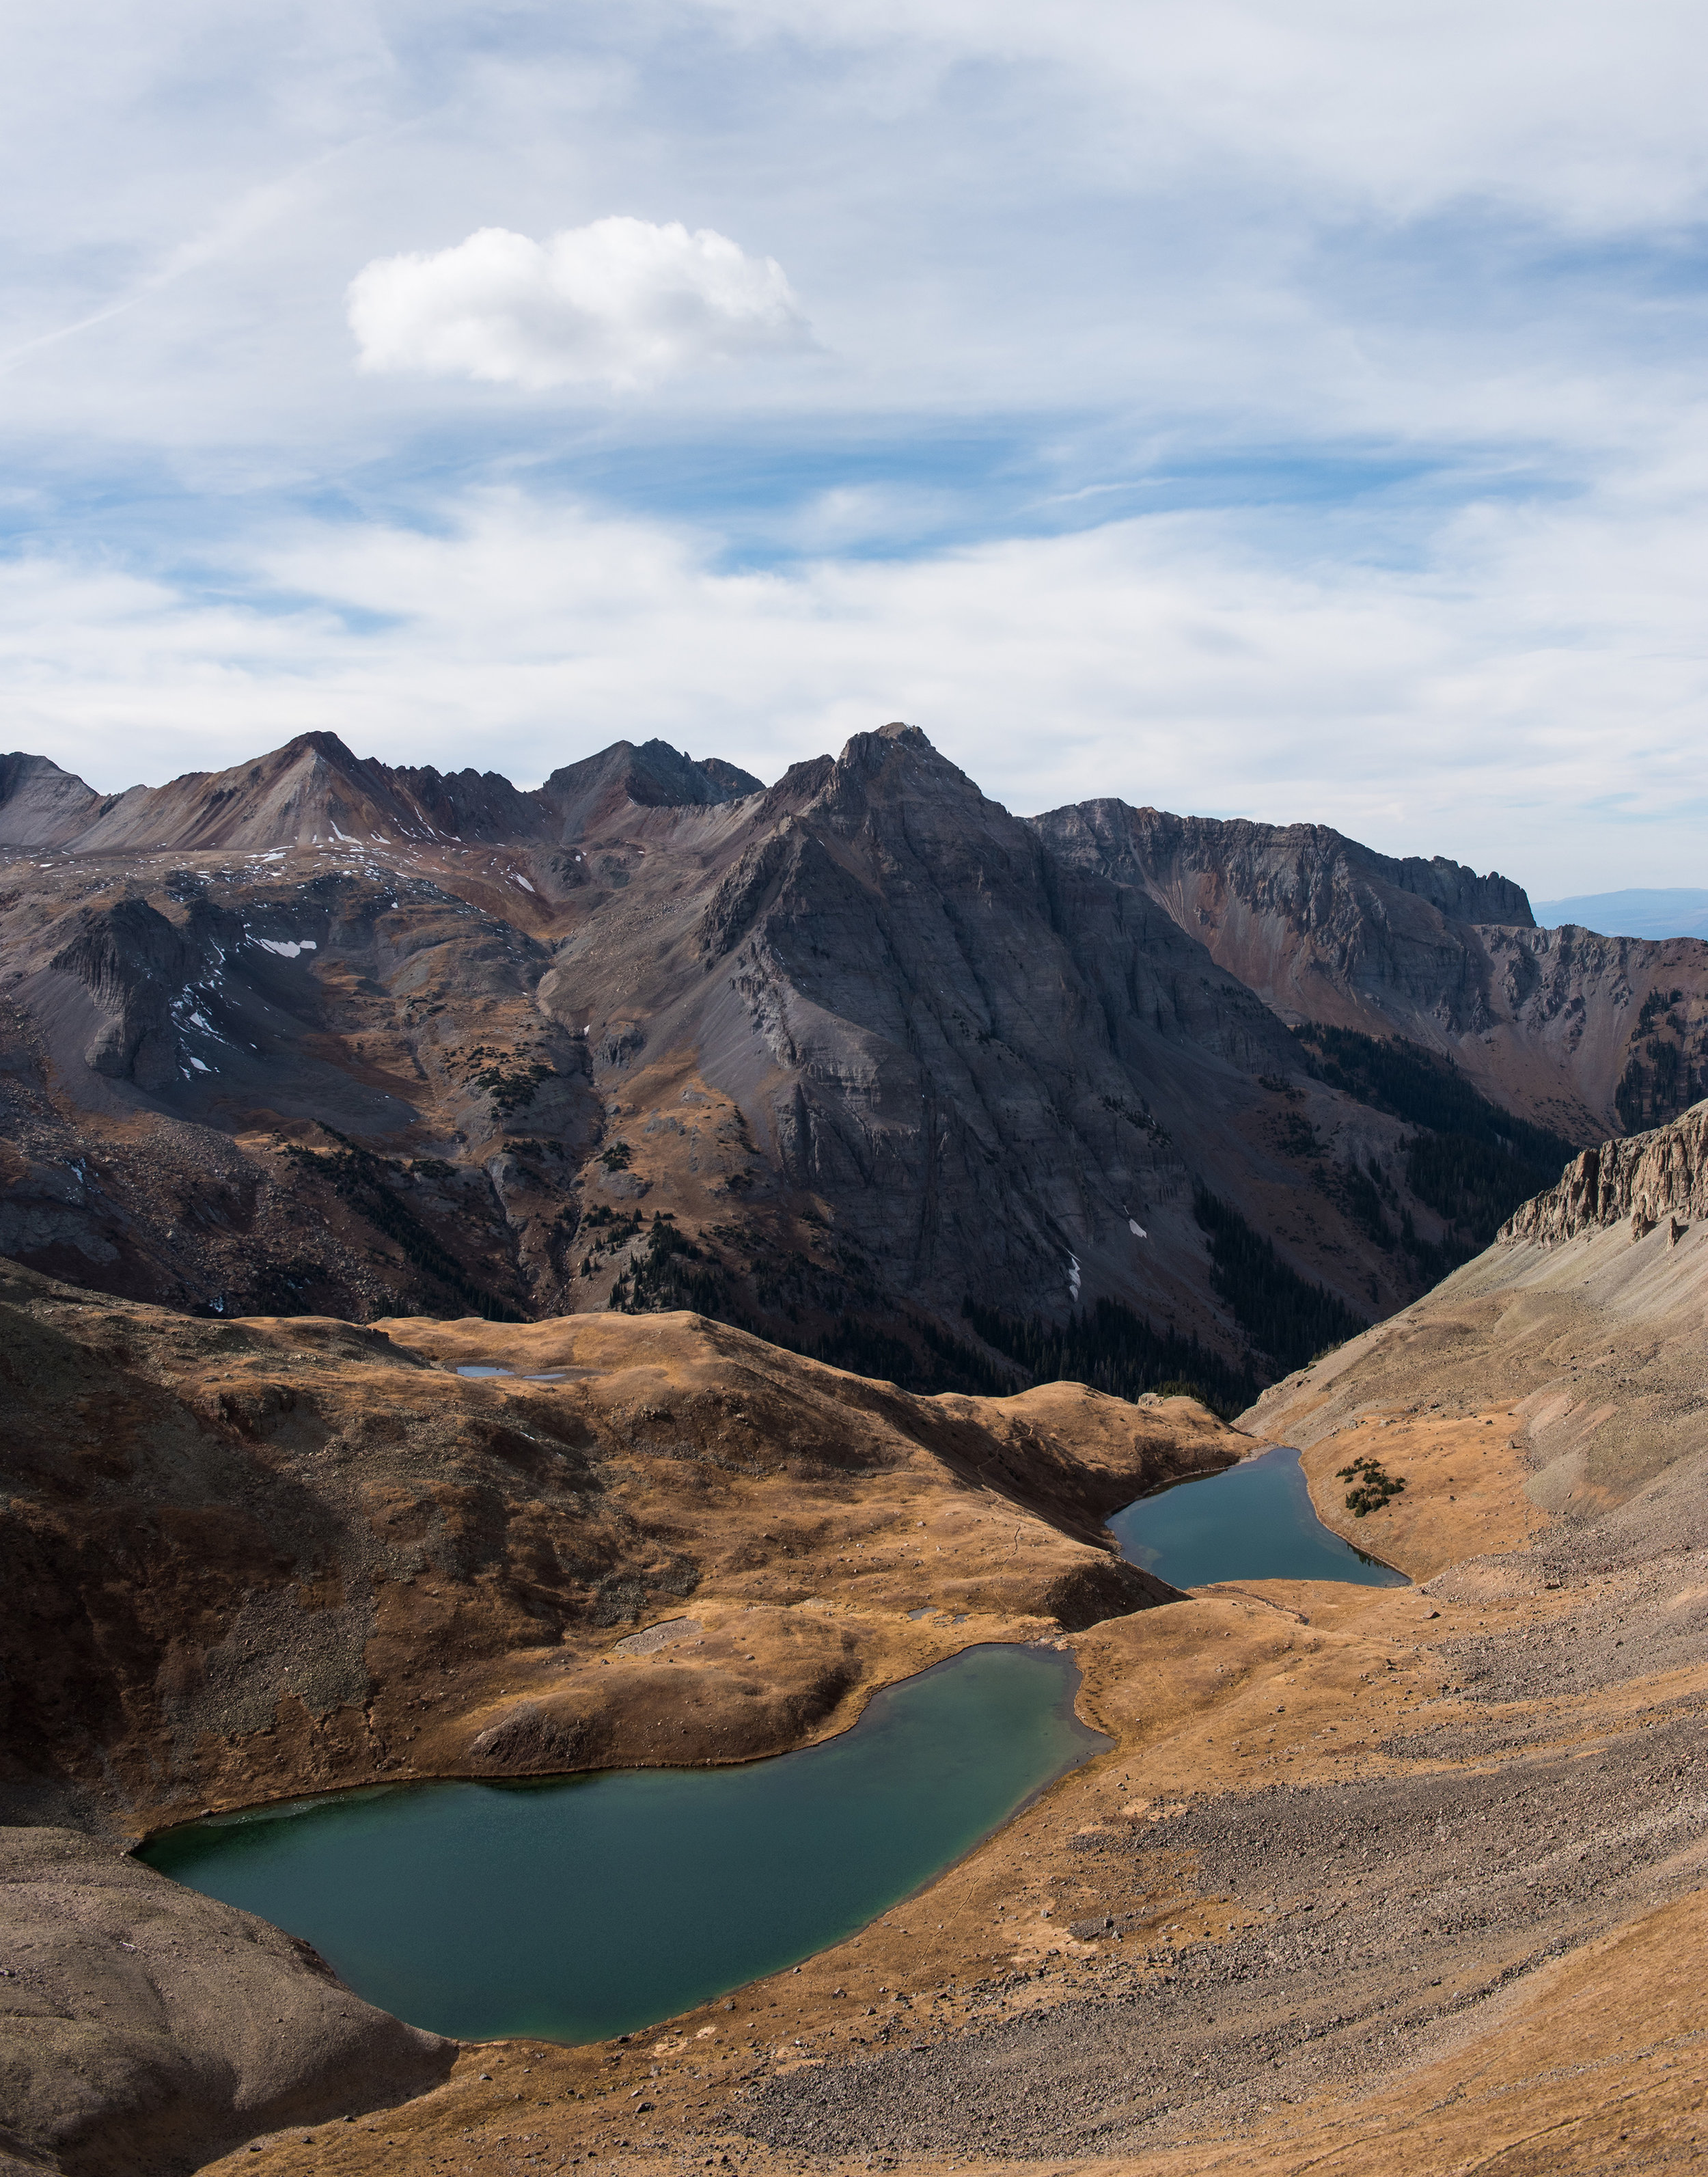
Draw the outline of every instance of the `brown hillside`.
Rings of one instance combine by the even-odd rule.
[[[352,2134],[269,2140],[281,2171],[427,2171],[453,2158],[477,2173],[587,2158],[636,2175],[698,2166],[750,2170],[1070,2170],[1081,2177],[1184,2177],[1190,2172],[1499,2173],[1503,2177],[1689,2167],[1706,2149],[1708,2013],[1693,1966],[1708,1863],[1708,1592],[1696,1568],[1708,1544],[1708,1461],[1699,1433],[1704,1229],[1632,1230],[1628,1217],[1549,1246],[1513,1236],[1418,1304],[1267,1394],[1247,1425],[1301,1443],[1323,1517],[1419,1577],[1405,1590],[1243,1582],[1072,1635],[1086,1678],[1081,1708],[1117,1743],[909,1905],[807,1967],[621,2045],[565,2052],[521,2042],[466,2054],[446,2085]],[[1337,1470],[1372,1455],[1408,1486],[1383,1511],[1355,1520]],[[1681,1166],[1684,1127],[1632,1149],[1639,1167]]]
[[[3,1891],[9,1972],[1,1983],[0,2125],[68,2174],[126,2170],[147,2138],[152,2170],[187,2169],[259,2128],[393,2100],[443,2070],[443,2046],[357,2005],[301,1946],[113,1857],[115,1845],[192,1814],[375,1781],[749,1759],[847,1727],[874,1688],[980,1640],[1053,1637],[1174,1592],[1112,1555],[1101,1519],[1149,1486],[1229,1463],[1247,1442],[1184,1399],[1137,1408],[1065,1384],[1005,1400],[920,1398],[810,1363],[695,1317],[590,1317],[520,1329],[413,1321],[364,1329],[321,1318],[204,1323],[65,1286],[0,1267],[0,1367],[8,1415],[0,1559],[9,1605],[0,1629],[0,1805],[12,1827]],[[634,1626],[693,1612],[692,1652],[617,1650]],[[512,1367],[512,1376],[464,1378],[465,1365]]]

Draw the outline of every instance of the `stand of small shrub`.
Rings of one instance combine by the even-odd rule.
[[[1337,1478],[1353,1483],[1345,1499],[1346,1509],[1361,1519],[1383,1509],[1392,1498],[1405,1490],[1405,1479],[1389,1474],[1379,1460],[1366,1456],[1357,1460],[1346,1468],[1339,1470]]]

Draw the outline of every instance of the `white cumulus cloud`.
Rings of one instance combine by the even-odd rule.
[[[537,241],[502,227],[482,228],[456,246],[434,253],[410,253],[370,261],[348,287],[348,314],[363,369],[454,375],[536,390],[575,385],[640,387],[711,361],[810,345],[808,322],[778,262],[748,256],[736,243],[715,231],[614,216]]]

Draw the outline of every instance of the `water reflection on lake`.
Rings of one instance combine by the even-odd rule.
[[[1335,1580],[1379,1586],[1408,1585],[1405,1575],[1357,1549],[1323,1525],[1315,1514],[1296,1449],[1279,1447],[1209,1476],[1183,1482],[1137,1501],[1109,1520],[1125,1558],[1178,1587],[1191,1588],[1228,1580],[1291,1579]]]
[[[982,1645],[875,1696],[854,1729],[827,1743],[774,1759],[728,1768],[630,1771],[520,1783],[450,1782],[368,1790],[188,1825],[154,1840],[141,1855],[163,1873],[308,1939],[359,1994],[413,2023],[469,2038],[522,2034],[570,2042],[599,2039],[658,2021],[835,1944],[928,1881],[1012,1814],[1031,1794],[1109,1743],[1074,1716],[1077,1666],[1054,1648]]]

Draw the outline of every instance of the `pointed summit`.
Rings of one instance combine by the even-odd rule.
[[[40,848],[54,846],[77,837],[107,804],[81,779],[41,756],[15,752],[0,756],[0,846]]]
[[[655,738],[639,746],[624,739],[586,759],[552,772],[539,793],[557,823],[557,836],[566,843],[611,827],[638,809],[712,806],[762,790],[762,781],[716,757],[700,762]]]
[[[108,852],[147,848],[259,850],[320,843],[367,843],[396,839],[413,815],[393,792],[385,767],[357,758],[336,734],[308,731],[257,760],[216,773],[189,772],[157,789],[138,791],[115,804],[76,839],[79,850]]]

